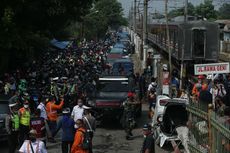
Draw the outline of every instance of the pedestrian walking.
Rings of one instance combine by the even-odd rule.
[[[61,110],[63,105],[64,105],[64,100],[62,96],[61,101],[59,105],[55,104],[55,97],[52,96],[50,99],[50,101],[46,104],[46,108],[47,112],[48,120],[49,127],[51,131],[52,135],[53,136],[55,132],[57,127],[57,123],[58,115],[57,110]]]
[[[29,136],[29,140],[25,140],[23,144],[19,150],[19,153],[47,153],[47,151],[45,145],[43,141],[37,139],[36,137],[37,133],[36,130],[32,129],[31,131],[30,129]]]
[[[9,104],[10,113],[6,116],[5,125],[6,131],[7,129],[8,137],[9,153],[15,153],[15,151],[17,147],[18,143],[19,127],[19,119],[18,110],[17,106],[18,106],[16,102],[14,103]]]
[[[74,142],[71,149],[71,153],[89,153],[88,150],[83,149],[84,133],[85,135],[86,129],[84,128],[84,124],[82,119],[78,119],[76,122],[78,128],[75,134],[74,141]]]
[[[155,142],[152,131],[151,125],[147,124],[146,123],[143,127],[143,131],[144,139],[141,151],[141,153],[155,153]]]
[[[19,118],[20,122],[19,131],[19,145],[21,146],[24,141],[25,140],[27,139],[29,131],[30,131],[30,121],[31,113],[29,107],[29,102],[26,100],[25,99],[23,107],[19,109]]]
[[[74,120],[70,117],[70,110],[69,108],[65,108],[62,112],[63,114],[62,119],[60,119],[57,125],[57,128],[55,134],[61,129],[62,129],[62,153],[68,153],[72,150],[71,149],[73,143],[75,131],[74,124],[75,124]]]
[[[90,111],[90,107],[86,108],[85,108],[84,112],[83,121],[86,128],[86,130],[89,134],[90,138],[90,146],[89,153],[93,153],[92,148],[93,150],[93,143],[92,145],[94,133],[96,129],[96,119],[91,115]]]
[[[44,118],[40,117],[41,111],[40,113],[40,109],[36,109],[35,112],[35,116],[31,118],[30,124],[30,128],[36,130],[37,136],[36,134],[36,138],[44,142],[45,146],[46,144],[46,134],[45,123]]]
[[[45,103],[49,101],[48,98],[46,99],[41,101],[38,106],[38,107],[36,108],[40,110],[40,117],[44,119],[46,132],[47,133],[48,139],[52,139],[52,134],[49,127],[48,122],[47,112],[46,108]]]

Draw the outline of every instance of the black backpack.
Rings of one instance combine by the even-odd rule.
[[[84,137],[83,139],[82,148],[85,150],[89,150],[90,148],[91,142],[91,138],[89,132],[85,131],[87,132],[85,132],[81,130],[78,130],[83,133]]]

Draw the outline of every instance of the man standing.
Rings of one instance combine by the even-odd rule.
[[[153,137],[153,134],[151,130],[151,125],[147,124],[146,123],[143,127],[143,129],[144,141],[142,146],[141,153],[155,153],[155,141]]]
[[[84,139],[84,135],[86,131],[85,127],[84,129],[84,124],[82,119],[78,119],[76,122],[78,128],[75,134],[74,141],[74,142],[71,149],[71,153],[88,153],[88,150],[85,150],[83,147],[83,142],[82,140]]]
[[[84,112],[83,121],[87,131],[88,132],[90,136],[90,141],[91,139],[90,144],[89,153],[93,153],[92,148],[92,141],[94,133],[96,129],[96,119],[92,116],[90,112],[90,108],[88,107],[89,108],[85,108]]]
[[[78,104],[75,106],[74,107],[72,111],[71,116],[74,120],[75,123],[78,119],[82,119],[83,117],[84,110],[83,103],[82,99],[78,99]],[[75,127],[77,128],[76,125]]]
[[[5,124],[6,129],[8,134],[9,153],[15,153],[16,148],[18,144],[18,140],[17,137],[18,139],[19,129],[19,118],[18,114],[17,103],[15,102],[16,103],[9,104],[10,114],[6,117]]]
[[[132,140],[133,138],[133,136],[132,131],[135,126],[136,122],[135,121],[135,107],[136,109],[135,105],[139,103],[135,101],[134,97],[134,93],[129,92],[128,95],[128,99],[123,103],[124,107],[124,109],[123,118],[126,135],[126,139],[128,140]]]
[[[26,100],[25,99],[23,107],[19,109],[19,117],[20,121],[19,132],[19,141],[20,147],[24,141],[25,140],[27,139],[30,128],[30,117],[31,115],[29,107],[29,102]]]
[[[57,110],[63,109],[62,108],[63,104],[64,106],[64,100],[62,96],[61,101],[59,105],[55,104],[55,97],[52,96],[50,99],[50,100],[46,105],[47,114],[48,118],[48,122],[50,130],[51,130],[52,136],[54,135],[57,125],[57,121],[58,117]]]

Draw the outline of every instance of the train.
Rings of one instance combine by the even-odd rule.
[[[170,49],[172,57],[178,61],[182,61],[180,60],[187,61],[197,63],[202,63],[217,62],[219,58],[220,40],[220,34],[219,25],[214,22],[205,21],[201,20],[194,20],[196,21],[178,22],[168,22],[169,34],[169,43],[168,42],[166,30],[167,26],[165,22],[160,23],[148,24],[148,39],[149,43],[154,45],[158,48],[166,52]],[[168,45],[170,46],[168,50]]]

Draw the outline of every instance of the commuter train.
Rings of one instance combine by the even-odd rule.
[[[168,43],[171,53],[172,57],[178,62],[182,60],[186,62],[193,63],[205,63],[214,62],[218,61],[219,57],[219,37],[220,37],[218,24],[214,22],[205,21],[201,20],[194,20],[196,21],[178,22],[169,22],[168,26],[169,28],[169,43],[167,42],[166,23],[156,23],[148,25],[148,40],[151,45],[151,42],[154,46],[167,53]]]

